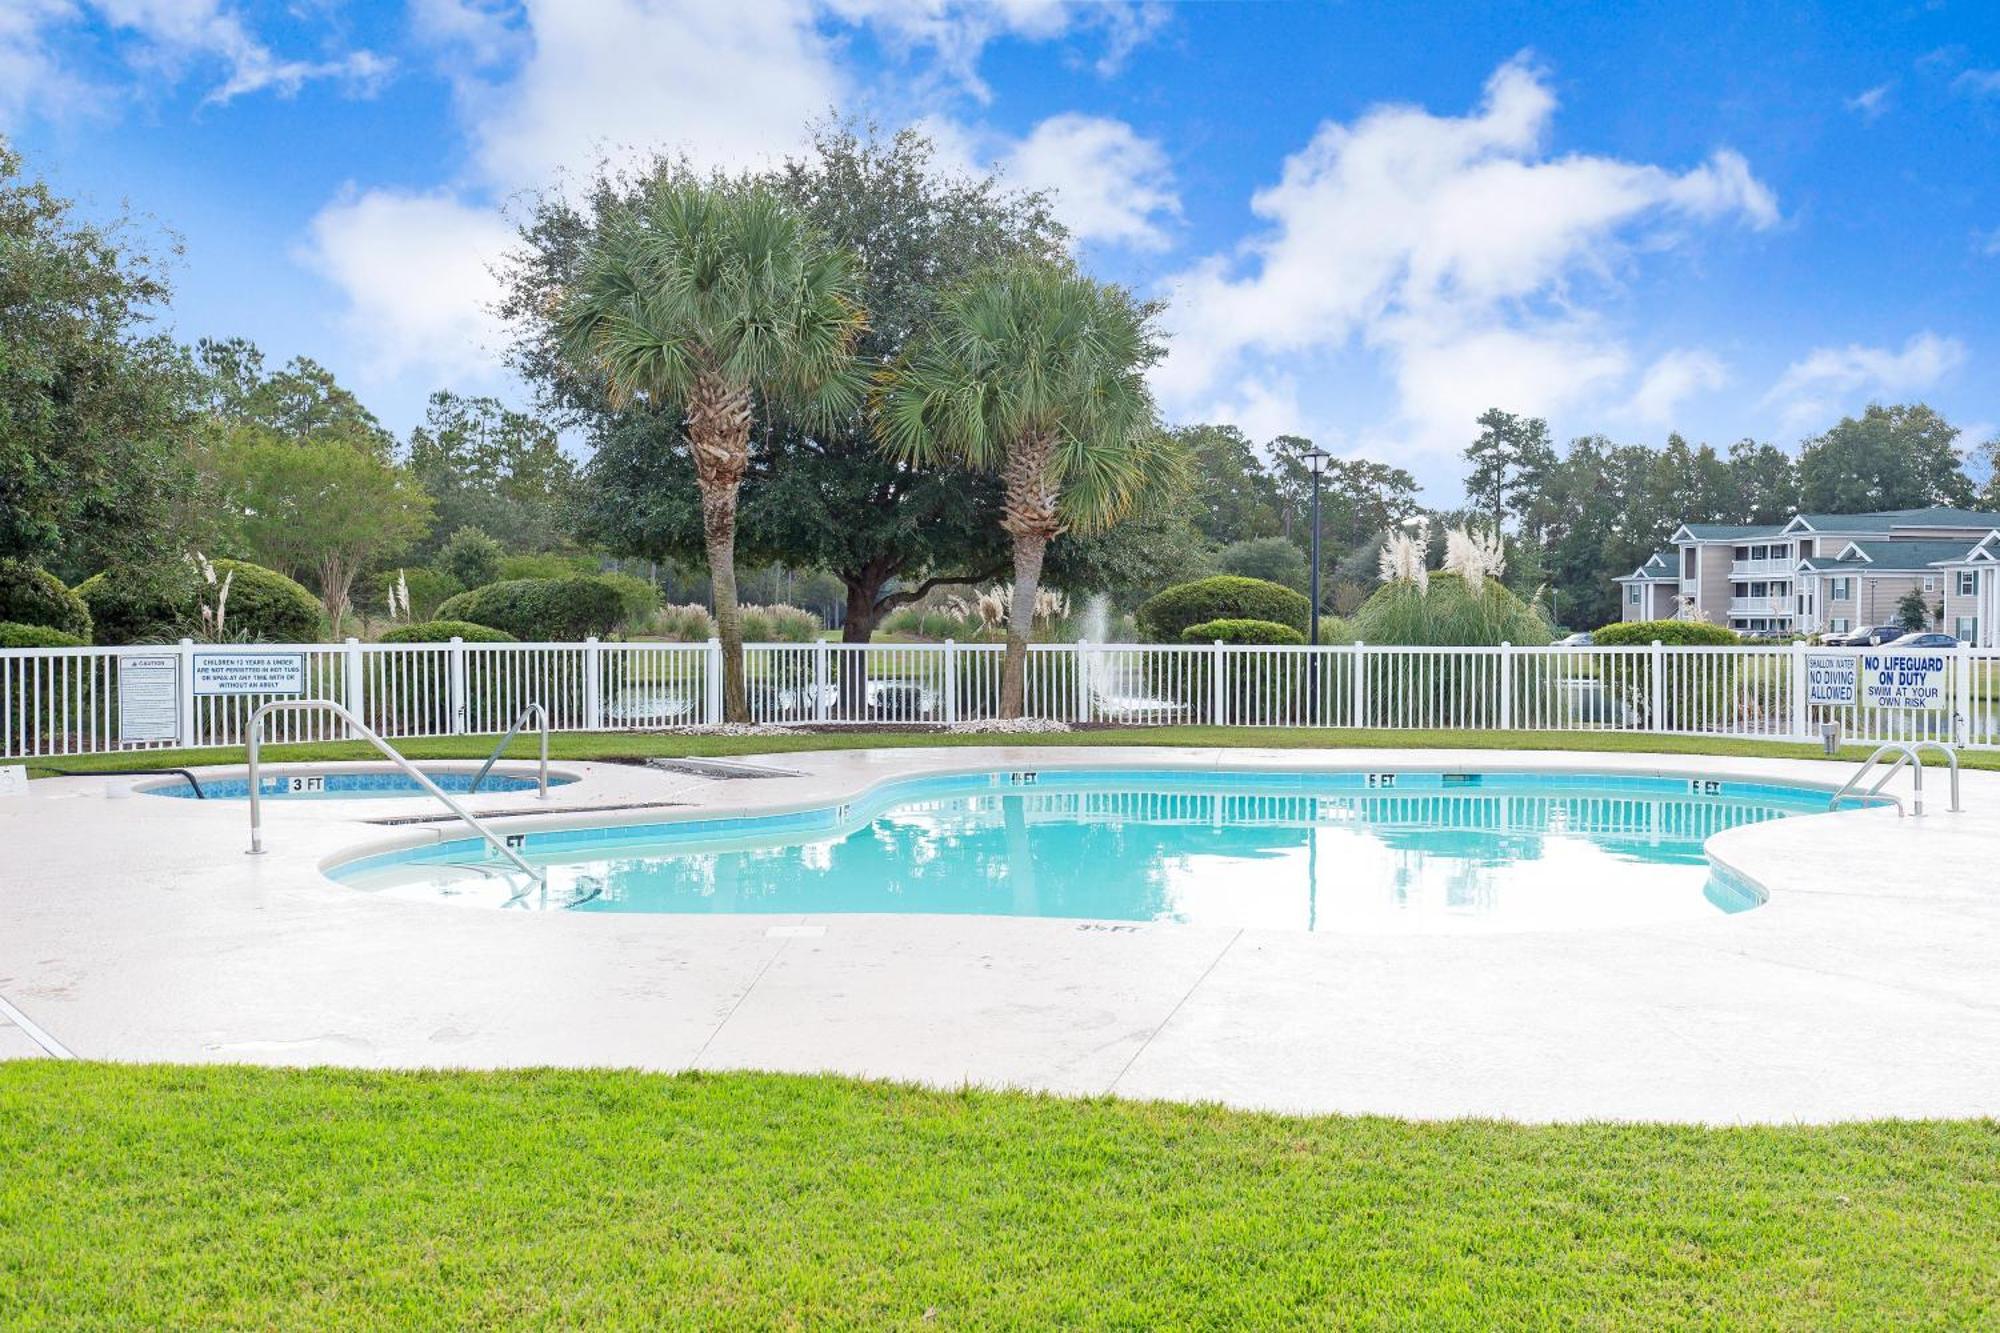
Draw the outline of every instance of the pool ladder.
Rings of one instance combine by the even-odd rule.
[[[257,708],[250,719],[247,746],[249,811],[251,827],[250,855],[261,855],[264,850],[261,837],[260,756],[264,719],[274,712],[327,712],[341,718],[357,736],[369,743],[454,814],[506,859],[537,883],[546,883],[546,871],[530,865],[508,842],[463,807],[348,708],[328,700],[292,699],[268,702]]]
[[[1829,809],[1838,809],[1842,800],[1854,793],[1864,779],[1891,753],[1897,755],[1873,785],[1861,794],[1866,797],[1877,797],[1900,768],[1910,766],[1913,776],[1913,813],[1918,816],[1924,815],[1923,766],[1920,752],[1928,746],[1944,753],[1949,766],[1950,813],[1962,810],[1960,795],[1960,767],[1956,748],[1944,741],[1921,739],[1913,742],[1890,742],[1882,744],[1864,761],[1830,800]],[[1901,818],[1904,813],[1901,798],[1889,795]]]

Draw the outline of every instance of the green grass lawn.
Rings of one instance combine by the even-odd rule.
[[[1818,1128],[1549,1127],[1261,1116],[1190,1107],[752,1075],[674,1077],[616,1073],[411,1074],[22,1063],[0,1066],[0,1322],[10,1326],[478,1327],[499,1324],[718,1327],[1122,1327],[1673,1328],[1992,1327],[2000,1314],[2000,1128],[1995,1122],[1887,1123]]]
[[[551,757],[572,760],[626,760],[655,756],[723,756],[895,746],[1092,745],[1189,746],[1335,749],[1362,747],[1422,749],[1566,750],[1615,753],[1641,752],[1824,759],[1821,746],[1729,738],[1614,732],[1439,731],[1306,729],[1173,726],[1000,736],[965,733],[880,732],[862,729],[747,737],[688,735],[665,732],[560,733],[551,737]],[[242,748],[163,750],[24,761],[32,776],[129,768],[155,768],[243,762]],[[482,759],[490,754],[498,735],[408,739],[392,742],[408,757],[424,759]],[[263,753],[268,761],[318,761],[380,758],[365,742],[265,745]],[[1960,756],[1964,768],[2000,769],[2000,751],[1965,751]],[[518,760],[536,753],[535,737],[518,738],[509,754]],[[1839,762],[1849,766],[1866,757],[1872,746],[1849,746],[1843,750]],[[1934,753],[1925,762],[1942,762]]]

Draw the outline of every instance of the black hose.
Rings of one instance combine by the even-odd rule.
[[[161,773],[172,774],[182,777],[192,788],[196,799],[203,800],[207,799],[198,779],[191,770],[183,768],[113,769],[97,769],[82,771],[57,769],[37,762],[33,766],[49,774],[72,777],[113,776],[150,776]]]

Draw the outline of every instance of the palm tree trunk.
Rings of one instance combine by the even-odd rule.
[[[737,486],[722,490],[702,489],[702,504],[705,546],[708,560],[718,636],[722,647],[723,709],[726,722],[750,722],[745,677],[742,626],[734,566]]]
[[[1063,530],[1057,514],[1058,494],[1049,477],[1056,441],[1048,436],[1035,436],[1015,443],[1003,469],[1005,496],[1002,526],[1012,539],[1014,578],[1003,669],[1000,709],[1001,719],[1014,719],[1024,716],[1026,664],[1041,573],[1048,543]]]
[[[688,401],[686,428],[702,504],[704,537],[722,657],[724,720],[735,723],[749,723],[741,619],[734,566],[734,549],[738,493],[748,462],[748,443],[751,418],[748,388],[704,375]]]
[[[1000,717],[1005,720],[1024,716],[1026,660],[1048,538],[1033,534],[1016,535],[1013,545],[1014,580],[1003,669]]]

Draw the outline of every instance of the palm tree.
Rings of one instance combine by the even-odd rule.
[[[748,467],[752,420],[760,405],[781,400],[817,417],[853,410],[865,385],[852,353],[866,320],[848,256],[834,249],[773,194],[759,186],[664,180],[602,225],[559,312],[558,331],[568,360],[600,379],[617,406],[637,400],[681,413],[701,499],[704,535],[723,656],[724,717],[749,721],[734,561],[738,490]]]
[[[1160,352],[1148,312],[1120,288],[1094,282],[1057,263],[1020,262],[977,278],[946,296],[932,325],[888,376],[878,403],[878,428],[887,449],[913,463],[932,464],[950,459],[1000,475],[1004,490],[1002,526],[1011,539],[1014,571],[1000,715],[1012,719],[1023,713],[1027,648],[1048,543],[1067,530],[1092,531],[1125,517],[1168,459],[1143,375]]]

